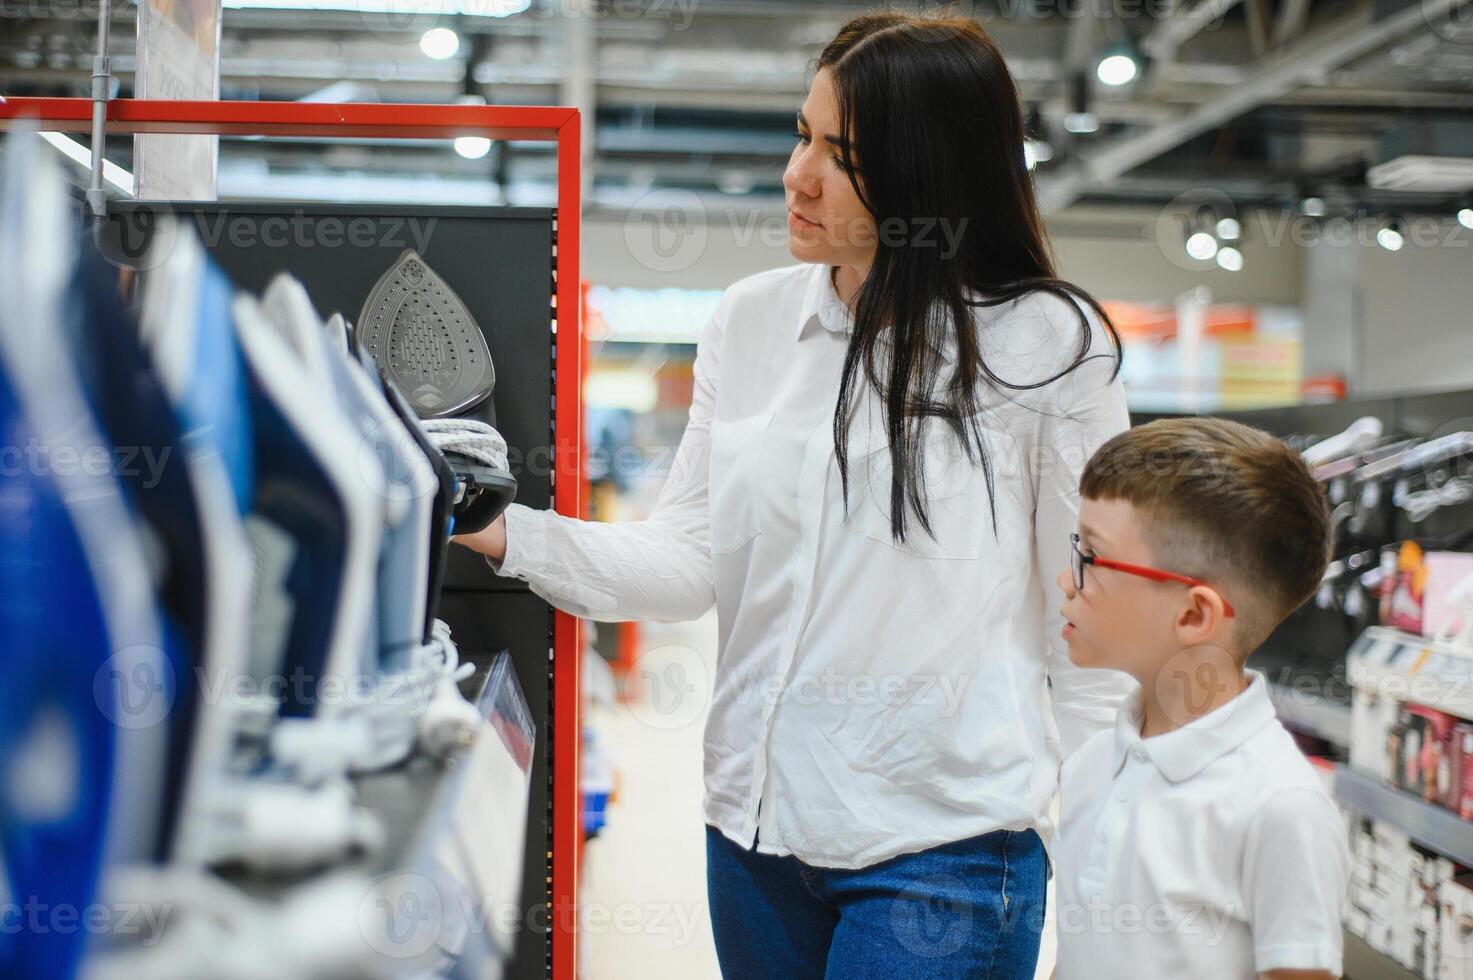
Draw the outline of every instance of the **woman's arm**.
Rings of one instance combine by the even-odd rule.
[[[1059,611],[1064,598],[1054,579],[1069,563],[1069,535],[1078,529],[1078,483],[1085,464],[1101,444],[1130,426],[1121,379],[1109,379],[1115,366],[1104,331],[1097,326],[1090,352],[1091,358],[1045,390],[1044,410],[1033,460],[1035,476],[1035,562],[1042,598],[1044,640],[1049,644],[1047,657],[1054,712],[1060,735],[1062,753],[1067,757],[1094,733],[1113,724],[1119,703],[1135,684],[1125,674],[1108,670],[1079,668],[1071,662],[1060,634],[1065,621]]]
[[[484,554],[498,574],[521,579],[552,605],[573,615],[602,621],[643,620],[674,622],[699,618],[715,601],[710,549],[708,492],[710,432],[725,311],[723,302],[703,332],[694,364],[694,391],[689,419],[673,464],[654,508],[646,520],[608,523],[590,522],[514,504],[505,511],[505,525],[454,540]]]

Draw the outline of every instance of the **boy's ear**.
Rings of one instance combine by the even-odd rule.
[[[1205,643],[1215,636],[1222,623],[1227,617],[1221,596],[1214,590],[1205,586],[1193,586],[1188,589],[1185,602],[1179,608],[1175,623],[1178,641],[1186,645],[1196,645]]]

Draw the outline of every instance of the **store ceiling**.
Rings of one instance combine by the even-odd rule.
[[[1036,165],[1041,194],[1053,211],[1077,202],[1157,204],[1204,186],[1226,191],[1239,207],[1290,207],[1306,195],[1324,197],[1330,208],[1444,212],[1462,199],[1455,193],[1373,191],[1365,170],[1391,156],[1407,153],[1473,157],[1473,0],[989,0],[970,6],[1009,59],[1046,159]],[[224,14],[221,96],[230,99],[439,102],[470,96],[501,104],[577,104],[594,111],[591,207],[623,208],[655,189],[680,188],[721,200],[776,201],[810,61],[841,22],[868,3],[726,0],[535,0],[530,10],[506,17],[445,15],[458,0],[390,0],[386,12],[361,0],[340,0],[353,11],[230,7]],[[334,187],[334,196],[542,202],[548,198],[554,164],[547,150],[531,145],[498,147],[481,159],[464,159],[440,142],[414,145],[227,140],[221,150],[222,193],[274,197]],[[86,90],[95,35],[95,0],[0,0],[0,94],[81,96]],[[114,62],[124,95],[131,94],[136,10],[125,4],[114,14]],[[1144,68],[1136,81],[1112,90],[1094,78],[1101,57],[1135,50]],[[454,57],[434,61],[419,47],[422,32],[436,26],[457,30],[462,41]],[[1098,121],[1093,133],[1068,133],[1066,119],[1085,107]],[[512,0],[464,0],[465,9],[486,11]],[[108,154],[127,166],[130,148],[120,139]],[[1070,78],[1089,81],[1085,106]],[[227,0],[233,4],[311,0]]]

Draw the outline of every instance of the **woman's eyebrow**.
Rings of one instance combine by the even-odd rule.
[[[840,137],[829,135],[824,135],[824,140],[830,144],[842,150],[847,149],[847,141]],[[797,119],[799,124],[806,128],[811,128],[801,109],[797,110]]]

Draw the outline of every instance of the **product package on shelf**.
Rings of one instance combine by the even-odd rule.
[[[1374,691],[1358,688],[1353,692],[1348,765],[1468,819],[1473,817],[1473,723],[1435,709],[1402,702]]]
[[[1453,735],[1459,721],[1446,713],[1418,705],[1405,705],[1401,709],[1390,744],[1396,746],[1395,781],[1396,785],[1429,801],[1444,805],[1452,796],[1453,775],[1451,766],[1446,764]]]
[[[1414,542],[1409,541],[1402,544],[1398,552],[1395,578],[1390,581],[1382,609],[1381,623],[1419,635],[1423,627],[1423,601],[1426,577],[1423,549]]]
[[[1347,931],[1364,939],[1369,946],[1426,980],[1473,980],[1473,966],[1467,955],[1473,945],[1466,933],[1473,930],[1473,898],[1451,886],[1466,871],[1454,862],[1415,844],[1407,834],[1383,821],[1376,821],[1351,811],[1346,814],[1350,868],[1343,925]],[[1451,919],[1460,913],[1466,921],[1463,938],[1450,941]]]
[[[1372,926],[1372,909],[1375,903],[1372,887],[1375,874],[1373,821],[1351,811],[1348,815],[1348,839],[1350,858],[1350,869],[1347,891],[1345,926],[1356,935],[1369,940]]]
[[[1473,818],[1473,724],[1460,721],[1453,725],[1443,762],[1447,774],[1441,803],[1464,819]]]
[[[1468,623],[1468,583],[1473,580],[1473,553],[1449,551],[1425,551],[1417,543],[1409,541],[1402,544],[1397,556],[1395,576],[1386,582],[1380,617],[1384,624],[1426,637],[1450,637],[1459,634]]]
[[[1473,581],[1473,553],[1455,552],[1428,552],[1423,559],[1426,571],[1423,596],[1423,631],[1426,636],[1443,637],[1455,636],[1463,631],[1469,620],[1468,609],[1468,591]]]
[[[1352,695],[1349,765],[1359,770],[1376,775],[1389,782],[1394,781],[1394,773],[1390,755],[1386,749],[1391,731],[1396,726],[1400,705],[1396,700],[1374,691],[1355,688]]]
[[[1439,952],[1439,889],[1441,882],[1453,876],[1453,864],[1446,859],[1413,846],[1411,850],[1411,869],[1400,914],[1405,927],[1398,931],[1397,959],[1410,970],[1424,977],[1436,977]]]
[[[1438,980],[1473,980],[1473,876],[1463,875],[1440,882],[1439,890],[1439,948],[1440,954]]]

